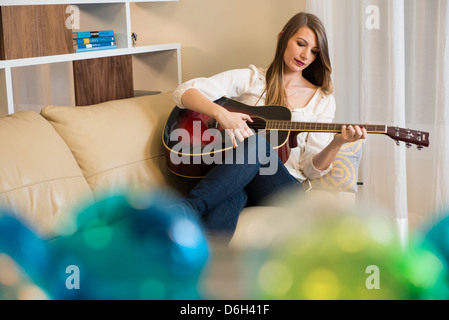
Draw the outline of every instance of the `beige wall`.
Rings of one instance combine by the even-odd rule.
[[[251,63],[259,67],[267,66],[271,61],[274,55],[277,35],[289,18],[299,11],[305,10],[305,0],[182,0],[174,2],[131,3],[132,29],[138,36],[138,45],[143,45],[160,43],[181,42],[181,53],[183,81],[200,76],[209,76],[225,70],[246,67]]]

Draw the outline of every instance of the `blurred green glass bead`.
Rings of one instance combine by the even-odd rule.
[[[428,246],[414,246],[406,250],[400,246],[393,224],[383,218],[370,215],[359,215],[348,213],[327,214],[307,222],[307,228],[299,226],[297,230],[280,236],[280,242],[274,242],[263,250],[250,250],[249,258],[255,270],[253,296],[258,299],[351,300],[378,300],[443,299],[447,297],[447,264]],[[293,219],[287,216],[282,218],[292,224]]]

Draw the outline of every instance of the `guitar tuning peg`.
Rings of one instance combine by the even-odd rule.
[[[423,148],[423,146],[417,146],[417,148],[420,152]]]
[[[412,146],[412,144],[410,143],[406,143],[406,147],[408,148],[411,148]]]
[[[399,146],[400,146],[400,141],[398,140],[396,140],[396,145]]]

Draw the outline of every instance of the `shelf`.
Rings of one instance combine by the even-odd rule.
[[[170,43],[168,44],[163,44],[140,46],[129,48],[121,48],[88,52],[68,54],[39,57],[37,57],[22,59],[4,60],[0,60],[0,69],[28,66],[46,64],[72,61],[97,58],[132,54],[131,55],[143,53],[159,52],[173,50],[179,50],[181,47],[180,43]]]
[[[42,5],[65,4],[70,4],[74,5],[81,4],[93,4],[91,3],[100,4],[118,3],[135,2],[164,2],[179,1],[177,0],[136,0],[132,1],[114,0],[94,0],[96,1],[88,0],[71,0],[67,1],[61,0],[42,0],[38,2],[35,0],[2,0],[0,6],[8,6],[31,5],[35,5],[37,4]]]
[[[40,108],[46,105],[54,103],[61,105],[74,105],[74,66],[78,61],[112,57],[131,56],[134,90],[155,91],[167,91],[172,90],[181,83],[181,43],[162,43],[133,47],[131,39],[132,21],[130,3],[138,3],[175,2],[180,0],[138,0],[132,1],[112,0],[1,0],[0,7],[17,6],[52,5],[78,5],[81,23],[79,31],[96,30],[114,30],[118,49],[114,49],[77,53],[69,53],[51,52],[47,55],[17,55],[18,58],[24,56],[28,58],[19,58],[0,60],[0,116],[24,110],[33,110],[39,112]],[[92,60],[93,63],[99,62]]]

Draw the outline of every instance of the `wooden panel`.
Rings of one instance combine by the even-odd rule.
[[[4,40],[3,31],[2,11],[2,7],[0,7],[0,60],[4,60],[5,54]]]
[[[74,61],[75,98],[77,106],[82,106],[94,104],[112,100],[129,98],[133,97],[133,85],[132,58],[131,54],[130,55],[120,56]]]
[[[69,15],[65,12],[68,5],[47,5],[25,6],[6,6],[0,8],[2,30],[1,59],[15,59],[62,54],[73,53],[74,51],[72,37],[72,30],[66,27],[65,22]]]

